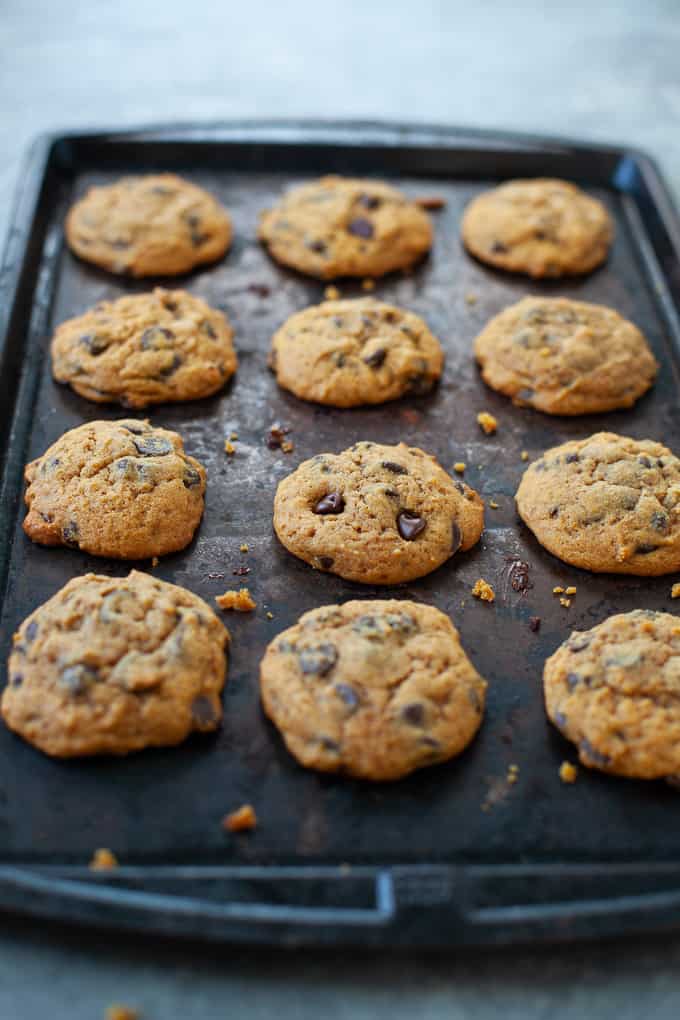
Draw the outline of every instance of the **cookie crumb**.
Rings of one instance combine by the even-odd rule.
[[[528,451],[524,450],[523,450],[520,455],[521,460],[524,462],[528,461],[529,457]]]
[[[496,433],[498,426],[497,420],[493,415],[488,412],[479,412],[477,415],[477,422],[486,435],[490,435]]]
[[[453,466],[455,472],[459,474],[463,474],[466,468],[466,462],[458,461]]]
[[[517,781],[519,777],[519,766],[516,764],[510,764],[508,768],[507,776],[506,777],[507,781],[510,785],[514,785]]]
[[[472,292],[467,292],[464,297],[465,302],[469,305],[472,306],[476,304],[478,300],[478,295]]]
[[[151,566],[152,568],[156,568],[159,564],[160,560],[157,556],[154,556],[151,561]]]
[[[251,612],[257,607],[249,592],[248,588],[242,588],[238,591],[232,590],[227,590],[221,595],[215,597],[215,601],[221,610],[234,610],[238,612]]]
[[[253,807],[249,804],[244,804],[241,807],[225,816],[222,821],[222,827],[227,831],[232,832],[249,831],[255,829],[258,823],[257,817]]]
[[[91,871],[104,871],[116,869],[119,865],[118,859],[109,848],[99,848],[96,849],[88,866]]]
[[[227,455],[232,456],[235,452],[235,447],[231,441],[225,439],[224,444],[224,450]]]
[[[294,449],[294,445],[292,441],[288,440],[283,440],[280,447],[283,452],[287,454],[292,452]]]
[[[240,565],[232,571],[232,574],[236,576],[244,576],[250,573],[251,569],[248,565]],[[221,578],[224,578],[224,575],[221,575]]]
[[[576,594],[577,590],[576,586],[569,586],[565,589],[565,593],[567,596],[571,596]]]
[[[240,546],[240,551],[241,553],[245,553],[249,552],[249,547],[247,543],[242,543]]]
[[[238,440],[238,434],[236,431],[232,431],[229,436],[230,440],[234,441]]]
[[[247,290],[259,297],[264,298],[269,296],[271,292],[271,288],[265,284],[251,283],[247,285]]]
[[[327,300],[337,300],[341,298],[341,293],[338,288],[332,285],[328,285],[324,291],[324,295]]]
[[[272,450],[280,449],[284,452],[291,452],[293,448],[293,443],[286,439],[291,430],[290,428],[284,426],[278,422],[274,422],[269,429],[265,441],[268,448]]]
[[[141,1020],[141,1015],[139,1011],[131,1007],[120,1004],[113,1004],[107,1008],[105,1016],[107,1020]]]
[[[274,618],[273,614],[271,611],[267,611],[266,614],[266,618],[270,620]]]
[[[537,616],[531,616],[529,619],[529,627],[531,631],[535,633],[539,631],[541,623],[541,618]]]
[[[568,761],[564,760],[559,769],[559,776],[563,783],[572,784],[576,781],[578,771],[577,767]]]
[[[489,500],[489,504],[488,504],[491,509],[499,509],[499,504],[494,500]]]
[[[671,598],[675,599],[680,597],[680,583],[677,583],[672,586],[671,591]]]
[[[560,605],[565,608],[569,608],[571,604],[571,599],[563,597],[559,599]]]
[[[375,281],[370,278],[364,278],[361,285],[363,290],[367,292],[373,291],[375,288]]]
[[[482,601],[492,603],[495,599],[495,593],[491,585],[480,577],[476,582],[471,592],[473,596],[481,600]]]
[[[560,586],[555,586],[553,589],[553,594],[563,594],[565,590],[564,587]]]
[[[432,196],[426,196],[418,197],[414,200],[416,205],[425,210],[438,210],[444,208],[448,202],[442,196]]]

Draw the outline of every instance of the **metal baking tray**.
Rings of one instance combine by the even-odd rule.
[[[146,289],[152,284],[116,278],[76,260],[63,245],[65,209],[92,183],[110,181],[122,173],[175,169],[215,193],[234,215],[235,241],[225,260],[175,282],[226,311],[235,326],[241,368],[227,390],[205,401],[152,408],[149,418],[182,434],[189,452],[207,465],[209,480],[205,518],[192,546],[164,559],[153,573],[207,598],[245,580],[259,605],[256,614],[228,617],[233,643],[223,726],[216,735],[122,759],[51,761],[0,726],[0,909],[40,917],[224,941],[417,947],[570,938],[665,928],[680,922],[680,827],[677,792],[662,783],[629,782],[582,769],[574,786],[562,785],[557,769],[574,751],[545,720],[540,678],[544,660],[574,628],[588,628],[612,613],[642,606],[670,611],[670,578],[599,577],[566,566],[543,550],[517,519],[512,498],[525,465],[520,456],[603,428],[658,439],[679,450],[680,223],[654,163],[636,150],[466,130],[362,123],[243,123],[48,137],[34,145],[21,180],[0,285],[2,464],[0,583],[4,598],[0,634],[3,667],[13,630],[29,612],[75,575],[90,571],[123,575],[131,565],[33,545],[22,534],[22,466],[66,430],[90,418],[126,416],[120,408],[94,405],[52,382],[46,348],[54,325],[99,301]],[[390,785],[370,785],[301,769],[258,706],[258,664],[267,642],[311,607],[358,597],[384,597],[385,593],[432,603],[451,615],[473,662],[489,683],[488,710],[479,736],[460,758]],[[256,241],[257,215],[288,186],[324,172],[377,175],[416,195],[443,197],[432,255],[410,275],[395,274],[378,283],[374,294],[423,314],[447,351],[444,378],[434,394],[369,409],[335,410],[304,403],[279,389],[265,365],[270,335],[290,313],[322,298],[324,285],[278,267]],[[278,545],[271,528],[272,499],[278,481],[314,452],[340,450],[361,438],[422,446],[447,466],[466,461],[465,480],[499,508],[488,510],[480,544],[419,581],[390,590],[357,585],[310,569]],[[643,328],[662,366],[657,384],[631,411],[563,420],[518,408],[483,385],[471,356],[471,341],[489,317],[527,292],[608,303]],[[559,282],[533,282],[484,267],[464,253],[459,238],[460,213],[474,194],[504,179],[539,174],[572,179],[605,201],[617,225],[610,261],[591,275]],[[221,816],[246,801],[254,803],[261,825],[250,834],[226,835]],[[86,868],[94,847],[112,848],[123,864],[116,872],[94,874]],[[267,448],[266,431],[276,420],[292,430],[293,454]],[[529,563],[530,590],[514,591],[508,568],[517,559]],[[469,596],[478,576],[493,583],[498,597],[492,607]],[[481,409],[498,416],[498,434],[484,437],[474,420]],[[551,593],[557,584],[579,589],[568,610]],[[223,439],[238,431],[236,456],[224,456]],[[343,296],[360,295],[360,282],[339,282]],[[231,574],[244,563],[252,568],[246,579]],[[506,780],[511,763],[520,768],[514,785]],[[529,617],[541,616],[540,632],[530,630]]]

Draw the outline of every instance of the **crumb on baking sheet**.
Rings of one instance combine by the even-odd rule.
[[[291,430],[289,427],[284,426],[278,422],[274,422],[268,430],[265,441],[268,448],[272,450],[280,449],[285,453],[290,453],[294,448],[294,444],[287,437]]]
[[[483,432],[487,435],[493,434],[497,431],[498,425],[497,419],[493,415],[484,411],[477,414],[477,421]]]
[[[232,456],[235,452],[236,448],[230,440],[224,440],[224,451],[227,455]]]
[[[563,783],[572,784],[575,782],[578,774],[578,770],[576,766],[568,761],[564,760],[559,769],[559,776]]]
[[[478,300],[478,295],[473,292],[467,292],[464,296],[464,300],[468,305],[472,306],[476,304]]]
[[[233,590],[227,590],[221,595],[215,597],[215,601],[221,610],[234,610],[238,612],[252,612],[256,607],[256,603],[252,598],[248,589],[244,587],[237,591]]]
[[[480,577],[475,583],[471,593],[475,597],[483,601],[491,603],[495,600],[495,593],[490,584]]]
[[[258,820],[254,808],[249,804],[244,804],[241,807],[225,816],[222,821],[222,827],[227,831],[232,832],[249,831],[257,828]]]
[[[573,586],[568,586],[565,590],[565,594],[568,596],[572,596],[576,594],[577,590],[576,586],[571,585]]]
[[[562,596],[559,600],[561,606],[565,608],[569,608],[571,605],[571,599],[563,597]]]
[[[537,616],[531,616],[529,619],[529,627],[532,632],[537,633],[540,629],[541,622],[541,618]]]
[[[141,1014],[137,1009],[121,1004],[113,1004],[107,1008],[105,1016],[106,1020],[141,1020]]]
[[[249,545],[246,543],[242,543],[239,548],[241,553],[245,553],[249,552]]]
[[[425,210],[438,210],[444,208],[447,204],[446,199],[440,196],[430,195],[420,196],[415,198],[415,204]]]
[[[461,461],[457,461],[453,466],[455,472],[459,474],[463,474],[466,468],[466,463]]]
[[[330,285],[325,288],[324,293],[324,297],[328,300],[337,300],[341,298],[341,293],[337,287],[333,285]]]
[[[157,556],[154,556],[151,561],[151,566],[152,568],[156,568],[159,564],[160,560]]]
[[[495,500],[491,499],[488,504],[491,509],[499,509],[499,505]]]
[[[369,292],[375,290],[375,281],[370,278],[364,278],[362,282],[361,286],[364,291]]]
[[[91,871],[104,871],[116,869],[119,865],[118,859],[110,849],[106,848],[99,848],[95,850],[88,866]]]
[[[244,576],[248,575],[251,571],[250,567],[246,565],[240,565],[233,570],[232,569],[232,574],[236,576]],[[221,575],[222,579],[225,575]]]
[[[555,586],[552,590],[553,594],[563,594],[565,590],[564,587],[560,586]]]
[[[274,618],[274,614],[270,611],[267,611],[266,614],[265,613],[267,619],[271,620]]]
[[[514,785],[517,781],[519,777],[519,766],[516,764],[510,764],[508,767],[507,775],[506,777],[507,781],[510,785]]]
[[[520,456],[521,460],[524,462],[528,461],[529,457],[528,451],[524,450],[522,450]]]
[[[675,599],[680,597],[680,583],[675,583],[671,589],[671,598]]]

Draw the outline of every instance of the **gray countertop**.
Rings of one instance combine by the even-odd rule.
[[[255,116],[385,118],[548,133],[601,141],[619,141],[644,148],[657,158],[677,197],[680,193],[680,3],[676,0],[603,0],[599,1],[465,0],[344,0],[272,2],[111,0],[0,0],[0,239],[4,236],[21,158],[32,136],[47,130]],[[227,1016],[376,1020],[417,1015],[424,1020],[514,1020],[598,1018],[676,1020],[680,1013],[680,936],[551,948],[473,951],[438,956],[264,951],[165,944],[1,918],[0,926],[0,1019],[5,1020],[97,1020],[112,1001],[139,1006],[146,1020],[210,1020]]]

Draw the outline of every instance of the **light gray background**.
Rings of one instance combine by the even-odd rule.
[[[374,117],[520,130],[634,144],[656,155],[677,196],[680,192],[680,0],[543,0],[415,0],[238,0],[88,0],[0,0],[0,240],[4,237],[23,150],[37,132],[67,128],[135,125],[151,121],[280,116]],[[0,1020],[99,1020],[109,1002],[122,1001],[141,1007],[145,1020],[279,1017],[283,1020],[374,1020],[406,1018],[460,1020],[589,1020],[593,1018],[676,1020],[680,1014],[680,936],[545,949],[394,958],[391,954],[281,953],[177,946],[72,931],[0,918]]]

